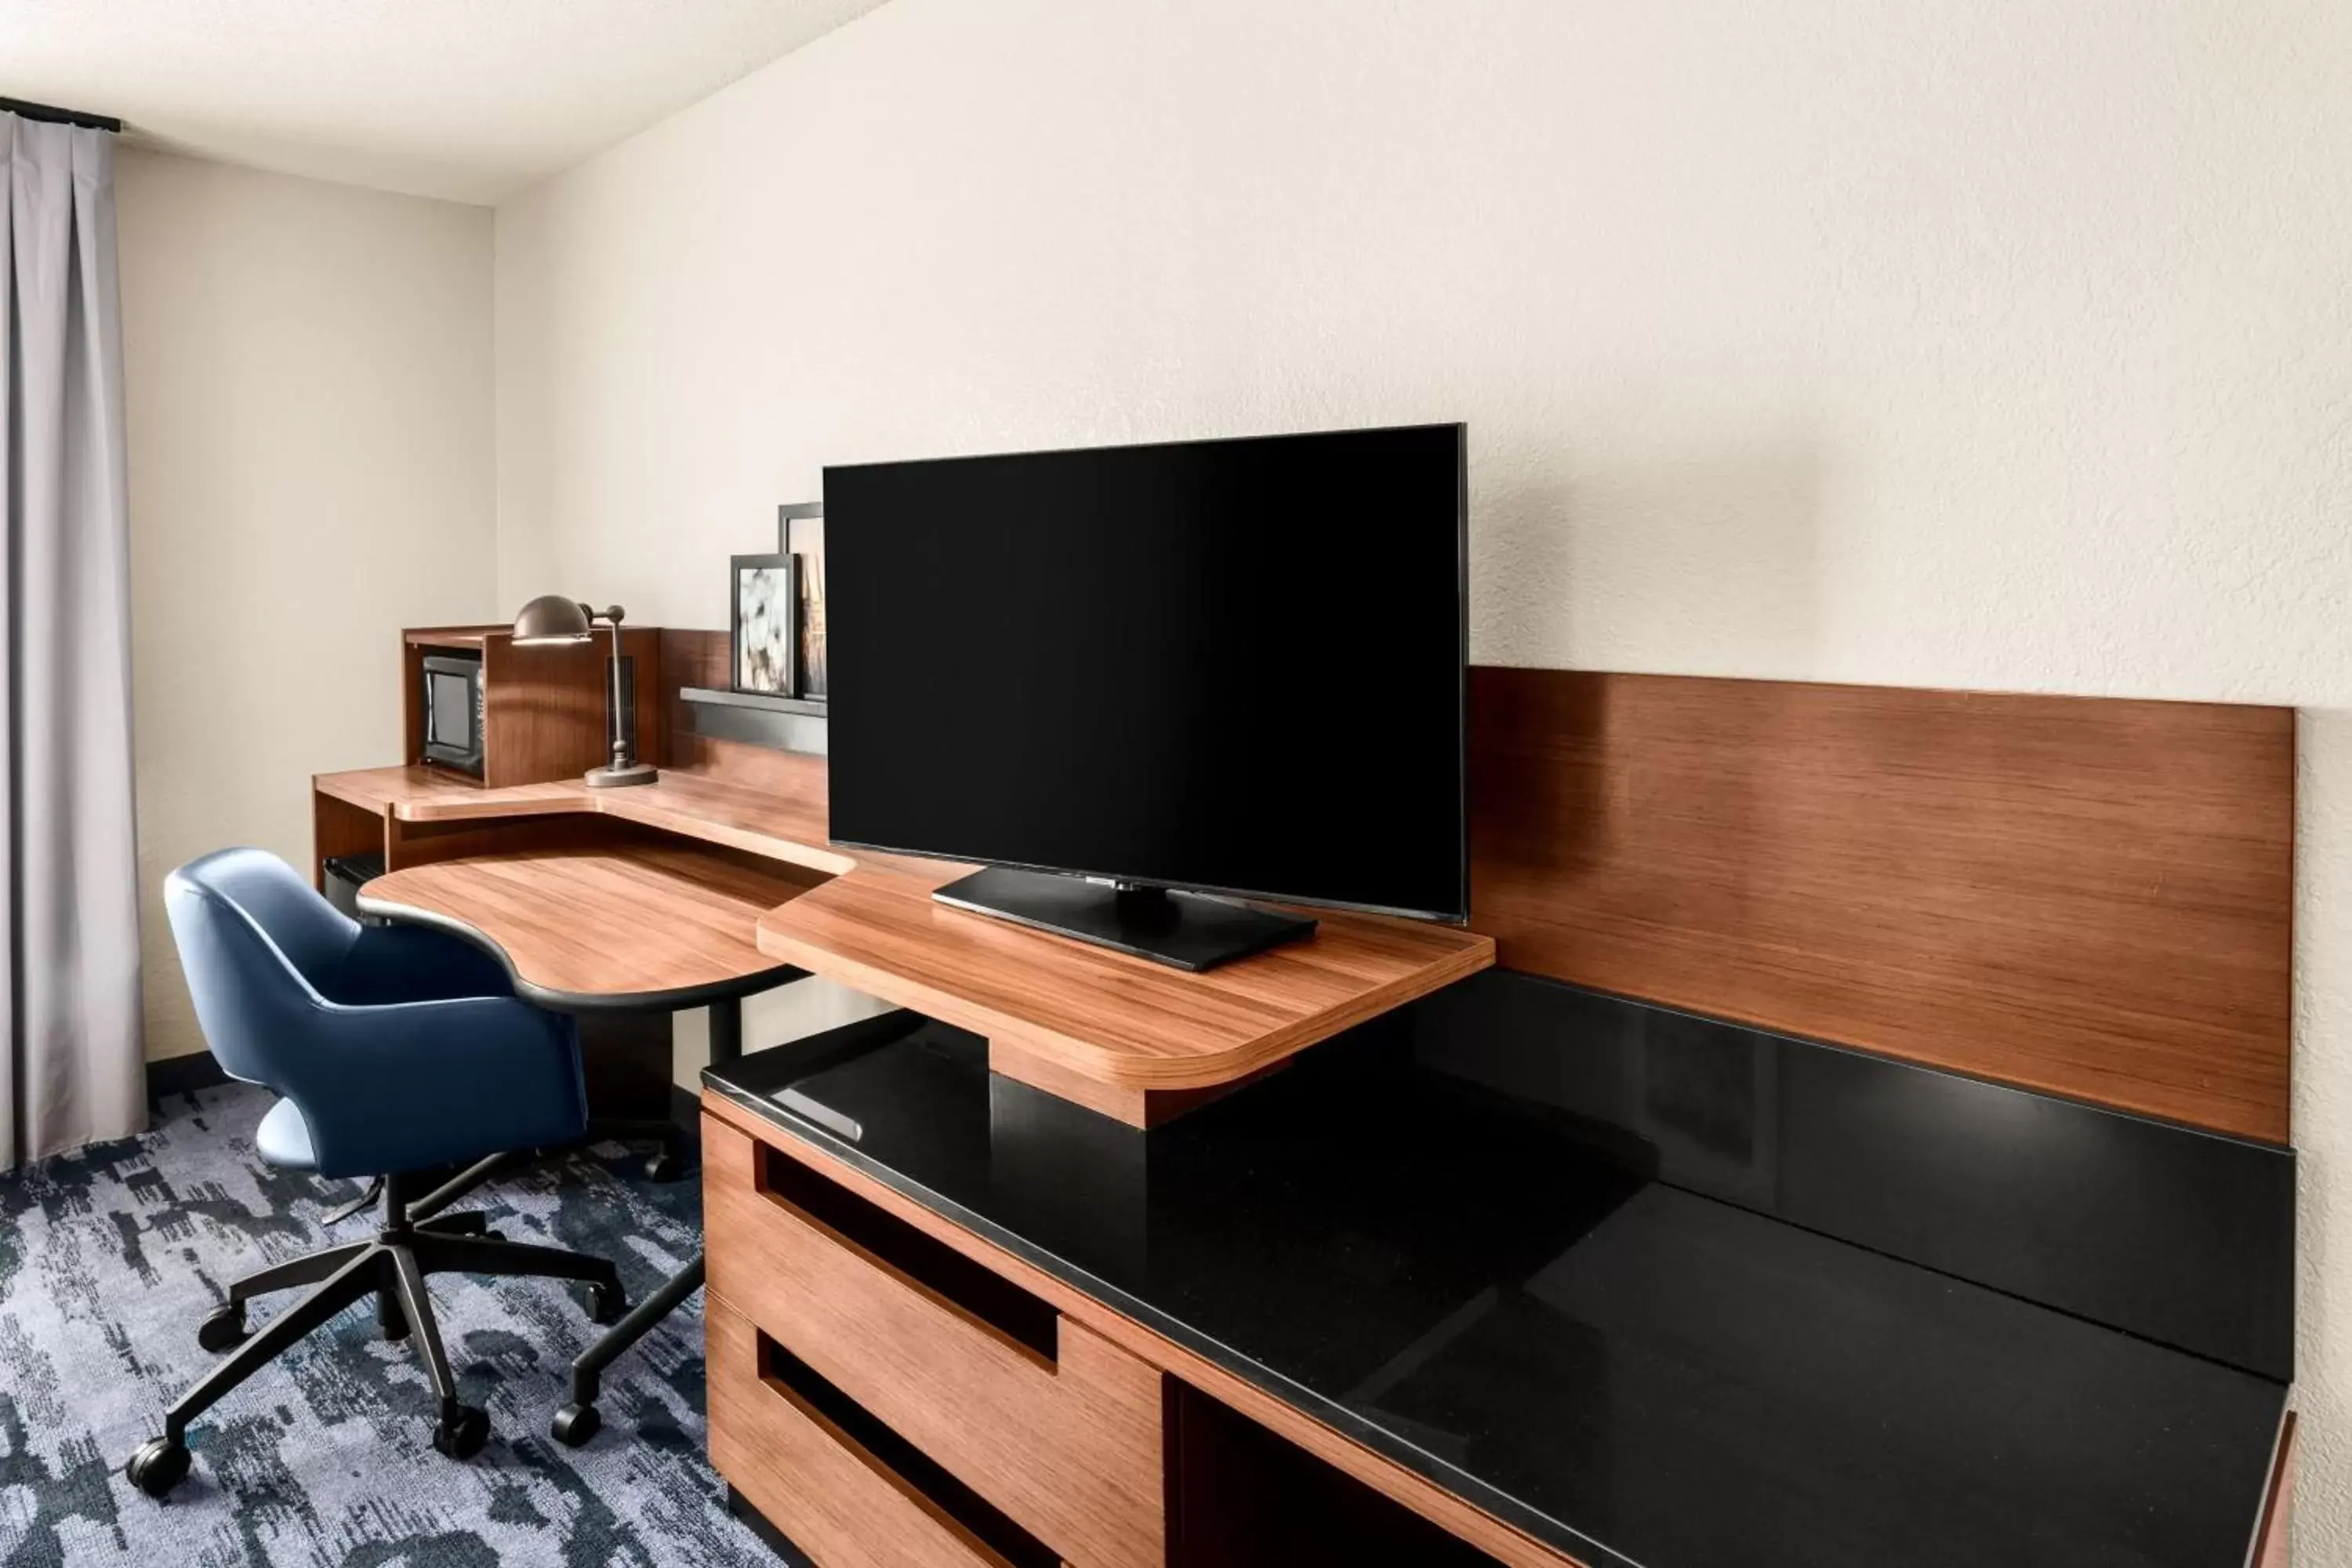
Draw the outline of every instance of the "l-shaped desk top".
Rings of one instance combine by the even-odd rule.
[[[1152,1097],[1198,1096],[1245,1079],[1322,1039],[1493,963],[1492,939],[1457,929],[1365,915],[1322,911],[1315,936],[1196,975],[948,908],[929,895],[968,866],[833,847],[826,843],[824,763],[811,758],[781,789],[751,789],[677,771],[648,786],[597,791],[570,781],[495,789],[460,784],[425,767],[394,767],[317,775],[317,793],[404,827],[363,897],[370,905],[463,923],[499,942],[519,980],[549,993],[584,988],[585,966],[627,963],[640,989],[691,989],[760,962],[795,966],[987,1037],[999,1068],[1136,1123],[1153,1120]],[[566,936],[565,910],[585,899],[643,899],[645,941],[624,953],[585,950]]]

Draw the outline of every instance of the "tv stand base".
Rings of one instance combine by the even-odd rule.
[[[990,867],[936,889],[931,896],[941,903],[1110,949],[1196,973],[1314,932],[1317,921],[1206,895],[1153,888],[1115,887],[1064,875]]]

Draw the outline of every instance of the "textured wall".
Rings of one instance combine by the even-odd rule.
[[[174,865],[225,844],[257,844],[308,869],[312,772],[391,762],[401,749],[397,627],[484,618],[494,605],[490,213],[127,149],[117,164],[131,505],[136,776],[148,1056],[159,1058],[203,1049],[160,903],[161,879]]]
[[[1474,655],[1484,661],[2296,703],[2305,709],[2296,1134],[2305,1154],[2303,1563],[2352,1561],[2352,11],[2332,4],[1996,4],[1896,8],[1836,0],[1603,5],[1557,0],[1192,0],[1181,5],[900,0],[499,210],[499,578],[504,603],[557,585],[671,624],[721,625],[723,557],[766,543],[775,502],[813,494],[824,461],[1401,420],[1467,418],[1473,455]]]

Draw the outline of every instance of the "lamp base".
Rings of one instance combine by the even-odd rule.
[[[624,767],[604,766],[588,771],[583,778],[588,788],[616,788],[656,783],[659,775],[658,769],[652,764],[637,763]]]

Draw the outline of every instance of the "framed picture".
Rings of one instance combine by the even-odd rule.
[[[795,695],[799,650],[798,627],[799,594],[794,557],[789,553],[732,556],[730,580],[731,684],[738,692],[788,697]]]
[[[798,574],[799,683],[798,696],[814,700],[825,700],[828,694],[826,643],[824,545],[823,502],[785,504],[779,508],[779,549],[796,558]]]

